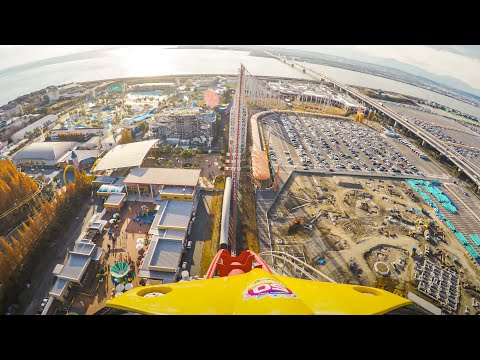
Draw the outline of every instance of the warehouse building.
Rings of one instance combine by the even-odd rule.
[[[16,143],[23,139],[26,133],[34,131],[37,128],[42,128],[51,124],[55,124],[58,119],[58,115],[47,115],[22,129],[18,131],[11,136],[11,140]]]
[[[55,167],[59,161],[65,158],[65,156],[77,147],[78,143],[74,142],[44,142],[40,143],[33,143],[20,150],[12,156],[12,161],[17,165],[21,165],[25,166],[30,165],[41,165],[47,167]]]

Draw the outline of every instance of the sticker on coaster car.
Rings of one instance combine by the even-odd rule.
[[[282,284],[270,278],[264,278],[256,280],[247,287],[243,293],[244,297],[244,300],[248,300],[254,298],[258,300],[267,296],[274,298],[295,298],[297,297],[291,290],[287,288]]]

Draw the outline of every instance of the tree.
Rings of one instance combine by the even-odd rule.
[[[149,126],[148,122],[144,121],[146,122],[143,122],[137,127],[141,130],[139,131],[145,132],[149,130]]]
[[[186,159],[189,158],[193,157],[193,151],[188,149],[185,149],[180,152],[180,156]]]
[[[121,133],[121,137],[119,141],[120,144],[125,144],[133,142],[132,134],[131,134],[130,130],[126,129],[123,129]]]

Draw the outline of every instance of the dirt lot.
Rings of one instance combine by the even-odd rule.
[[[339,282],[375,286],[381,277],[374,269],[374,262],[381,261],[387,263],[390,271],[387,277],[405,287],[405,283],[413,283],[413,269],[412,248],[416,248],[417,254],[423,255],[427,243],[430,247],[429,258],[433,261],[443,261],[443,265],[453,267],[463,275],[464,280],[478,285],[480,277],[478,270],[467,257],[451,231],[439,220],[425,203],[412,197],[411,189],[405,181],[388,179],[321,175],[317,174],[306,175],[294,173],[291,185],[284,188],[273,205],[270,214],[270,220],[273,243],[278,250],[295,254]],[[445,240],[438,244],[425,241],[424,233],[433,219],[439,230],[438,235],[442,237],[441,232],[445,233]],[[391,264],[401,258],[405,260],[402,268],[396,268]],[[459,259],[461,267],[456,267],[451,260],[455,257]],[[324,258],[327,264],[320,266],[315,262],[320,258]],[[440,260],[442,253],[446,254],[446,259]],[[407,209],[411,206],[419,212]],[[471,300],[466,297],[465,301],[471,304]],[[422,209],[428,214],[423,214]]]

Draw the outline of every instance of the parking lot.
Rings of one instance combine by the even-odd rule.
[[[447,184],[443,190],[448,197],[453,201],[458,210],[458,214],[452,214],[447,212],[444,214],[458,230],[468,237],[468,234],[476,233],[480,235],[480,202],[474,195],[455,184]]]
[[[404,139],[391,139],[362,124],[346,120],[316,117],[276,114],[265,117],[262,121],[265,136],[269,138],[269,155],[274,169],[278,163],[283,167],[291,167],[296,170],[317,170],[321,172],[336,172],[345,173],[398,175],[403,177],[432,175],[437,176],[444,174],[444,171],[431,161],[420,151]]]
[[[404,116],[418,127],[429,133],[445,143],[454,151],[471,161],[475,166],[480,167],[480,150],[478,138],[480,127],[475,127],[472,125],[467,126],[462,122],[458,122],[450,118],[426,111],[421,111],[420,108],[399,106],[389,104],[388,107],[399,114]]]

